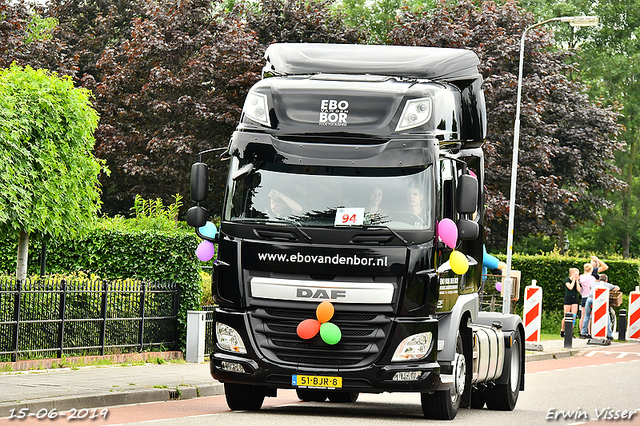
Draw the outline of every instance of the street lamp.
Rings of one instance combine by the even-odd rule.
[[[552,22],[557,21],[569,23],[571,27],[590,26],[598,25],[598,16],[574,16],[572,17],[563,17],[553,18],[537,23],[526,28],[522,33],[520,46],[519,69],[517,91],[516,114],[514,128],[514,135],[512,164],[508,226],[506,270],[506,276],[504,280],[503,291],[503,313],[510,313],[510,308],[512,284],[511,271],[513,244],[513,235],[515,211],[516,184],[517,178],[520,120],[520,108],[522,93],[522,82],[525,40],[526,35],[528,31],[536,27]]]

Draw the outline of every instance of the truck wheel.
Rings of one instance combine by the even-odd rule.
[[[496,385],[490,388],[489,387],[484,390],[487,408],[494,410],[509,411],[514,410],[519,394],[521,375],[521,353],[522,347],[517,332],[510,351],[510,365],[507,384]]]
[[[463,342],[460,333],[458,333],[456,347],[456,352],[454,362],[454,384],[449,390],[443,391],[437,391],[431,394],[422,392],[421,399],[422,410],[425,418],[441,420],[452,420],[456,415],[460,406],[461,397],[465,390],[466,376],[466,358],[464,354]]]
[[[228,407],[232,410],[241,410],[256,411],[260,409],[263,403],[265,396],[265,389],[258,386],[229,383],[224,383],[225,396]]]
[[[303,389],[296,389],[296,392],[299,399],[306,402],[324,402],[327,398],[327,392],[323,391]]]
[[[334,403],[351,403],[356,402],[359,396],[359,392],[329,392],[328,395],[329,400]]]

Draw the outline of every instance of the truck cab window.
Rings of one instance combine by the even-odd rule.
[[[308,166],[295,166],[265,163],[261,165],[255,165],[252,171],[235,179],[229,179],[227,196],[229,200],[224,219],[237,222],[248,221],[294,221],[302,227],[333,227],[338,208],[356,209],[364,214],[362,226],[382,226],[397,230],[431,230],[432,225],[434,186],[433,167],[422,167],[387,169],[373,169]],[[233,159],[230,174],[244,166],[238,159]]]

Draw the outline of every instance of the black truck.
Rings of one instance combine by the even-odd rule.
[[[278,389],[295,389],[300,399],[310,401],[355,402],[359,393],[420,392],[425,418],[453,419],[460,406],[512,411],[524,386],[524,330],[519,316],[480,311],[478,290],[481,283],[483,248],[483,146],[486,130],[486,112],[477,56],[469,50],[401,46],[397,45],[273,44],[266,51],[262,79],[249,91],[240,121],[223,156],[231,160],[219,232],[214,238],[199,233],[209,216],[201,204],[208,196],[208,166],[200,160],[192,166],[191,197],[197,204],[188,211],[188,222],[202,237],[218,244],[218,257],[214,263],[215,347],[210,359],[211,375],[224,384],[227,403],[232,410],[259,410],[266,396],[275,396]]]

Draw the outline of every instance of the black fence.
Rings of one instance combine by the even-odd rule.
[[[28,358],[61,357],[66,354],[103,354],[155,348],[172,349],[177,345],[177,317],[179,302],[179,287],[175,282],[148,283],[130,280],[113,282],[76,279],[70,280],[46,278],[22,281],[11,279],[0,279],[0,361],[15,361]]]
[[[205,328],[205,356],[209,356],[213,351],[214,347],[215,331],[215,305],[202,305],[202,311],[206,311]]]

